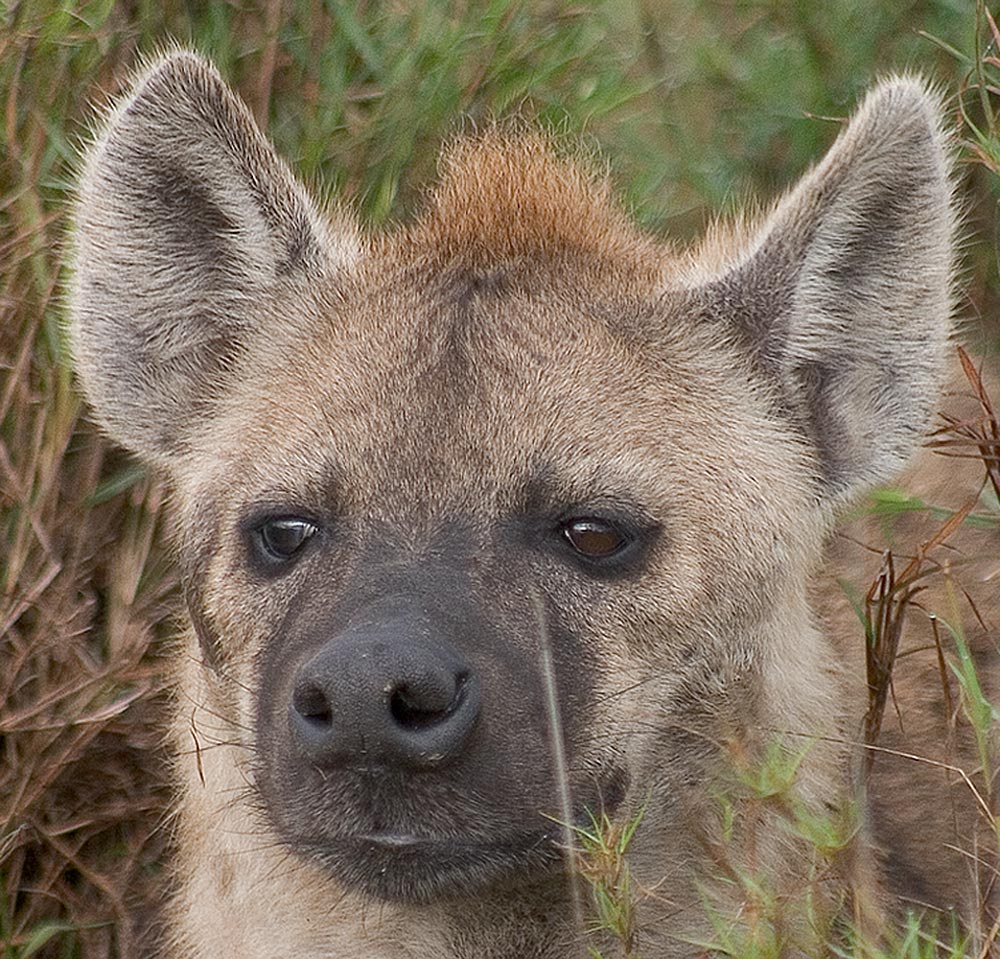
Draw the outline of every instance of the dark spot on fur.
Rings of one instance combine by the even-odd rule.
[[[850,312],[867,296],[878,296],[881,291],[871,289],[873,279],[878,280],[884,271],[907,255],[902,245],[906,237],[906,228],[913,218],[912,195],[883,185],[881,189],[875,190],[856,200],[853,211],[856,222],[864,224],[864,229],[853,233],[845,232],[837,246],[827,251],[823,275],[832,288],[824,305],[832,312]],[[881,269],[872,271],[872,263],[880,265]]]
[[[474,340],[482,324],[495,322],[496,318],[491,311],[484,308],[508,291],[508,271],[502,266],[489,270],[460,265],[444,272],[438,283],[442,307],[440,311],[442,344],[441,351],[442,365],[454,375],[460,375],[473,362]]]
[[[765,378],[775,380],[779,378],[789,332],[789,321],[797,273],[791,251],[785,250],[781,240],[767,242],[756,255],[736,270],[726,274],[700,292],[693,309],[734,332],[739,345]]]
[[[136,151],[139,155],[133,162],[144,173],[128,185],[137,205],[148,210],[147,218],[154,218],[163,234],[159,242],[176,258],[189,260],[191,269],[219,273],[237,266],[239,258],[236,243],[238,228],[236,222],[214,201],[212,192],[207,184],[201,182],[179,163],[154,151]]]
[[[204,596],[204,590],[209,567],[212,560],[218,554],[220,546],[218,539],[220,531],[217,507],[214,501],[199,504],[193,517],[188,521],[187,529],[191,531],[191,536],[181,557],[183,589],[185,601],[206,663],[213,671],[217,671],[223,666],[225,653],[220,642],[220,638],[211,620]]]
[[[285,239],[285,256],[278,264],[277,271],[279,275],[289,275],[320,259],[320,252],[318,244],[310,223],[304,213],[297,213],[288,229]]]

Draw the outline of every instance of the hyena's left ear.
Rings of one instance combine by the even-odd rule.
[[[729,325],[734,323],[757,365],[774,384],[782,407],[817,450],[825,499],[837,502],[896,473],[921,440],[937,400],[952,310],[956,222],[948,139],[940,125],[941,104],[919,80],[891,78],[871,92],[822,162],[777,205],[739,261],[698,291],[705,307]]]
[[[269,304],[295,299],[295,290],[342,266],[356,254],[357,236],[350,223],[331,224],[319,211],[259,130],[246,106],[229,90],[212,66],[195,54],[178,51],[151,63],[112,113],[84,161],[74,226],[74,268],[70,304],[70,332],[79,376],[97,414],[114,438],[150,459],[166,462],[183,449],[193,424],[207,413],[247,342],[277,312]]]

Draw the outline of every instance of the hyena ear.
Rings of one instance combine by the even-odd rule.
[[[893,476],[919,444],[937,402],[952,309],[956,222],[948,139],[940,127],[941,104],[919,80],[892,78],[874,88],[821,163],[775,207],[740,258],[699,291],[708,310],[736,328],[758,364],[774,384],[782,407],[817,450],[825,499],[836,502]]]
[[[113,112],[84,160],[73,232],[75,266],[70,297],[70,334],[80,379],[97,414],[114,438],[149,458],[164,459],[183,450],[192,421],[207,410],[247,341],[264,324],[268,299],[336,269],[353,255],[358,236],[347,222],[337,229],[323,217],[256,126],[247,107],[227,87],[212,66],[193,53],[174,52],[149,66]]]

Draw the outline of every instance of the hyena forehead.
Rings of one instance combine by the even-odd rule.
[[[624,461],[633,473],[645,463],[661,471],[667,457],[691,454],[701,438],[717,446],[720,430],[743,436],[760,430],[762,403],[733,373],[742,363],[725,331],[708,322],[684,290],[670,288],[680,263],[673,249],[638,231],[612,199],[607,180],[555,155],[539,136],[508,137],[496,132],[453,144],[442,159],[443,179],[415,224],[371,240],[363,256],[328,282],[276,303],[276,317],[253,343],[217,423],[206,424],[205,448],[242,454],[249,424],[260,438],[246,468],[267,470],[257,451],[268,449],[284,472],[294,458],[296,476],[328,472],[324,452],[352,471],[399,473],[401,463],[424,475],[435,475],[430,461],[446,459],[453,473],[482,477],[485,457],[507,472],[539,457],[578,463],[580,474],[602,459],[606,469]],[[253,371],[267,369],[267,389]],[[729,409],[725,423],[717,422],[720,408]]]
[[[916,445],[932,405],[948,326],[954,221],[946,146],[933,98],[914,80],[889,80],[870,96],[827,156],[728,257],[675,276],[661,247],[638,233],[608,196],[607,183],[555,158],[538,139],[487,135],[453,149],[425,215],[409,228],[365,245],[344,219],[328,223],[215,72],[196,57],[180,53],[153,65],[115,115],[88,158],[78,210],[73,337],[83,383],[110,431],[178,477],[199,457],[214,456],[227,411],[253,408],[247,392],[276,394],[282,365],[300,366],[309,386],[337,382],[322,410],[332,430],[347,430],[354,409],[378,412],[374,426],[418,421],[411,397],[418,396],[429,421],[463,409],[461,394],[521,377],[550,391],[532,391],[539,404],[576,392],[613,420],[626,390],[578,363],[591,351],[608,371],[630,351],[643,358],[647,391],[660,391],[659,410],[687,392],[703,398],[684,407],[679,431],[694,436],[702,424],[693,410],[716,408],[716,430],[737,423],[717,444],[736,457],[746,424],[761,424],[761,440],[784,434],[776,449],[826,503],[838,502],[895,472]],[[307,396],[301,406],[274,401],[286,433],[313,419]],[[465,353],[449,393],[419,376]],[[545,382],[530,361],[533,351],[571,357]],[[632,432],[663,444],[670,416]],[[502,389],[486,422],[503,420]],[[517,435],[546,420],[537,410]],[[796,444],[809,455],[784,457]],[[638,340],[618,342],[631,326]]]
[[[366,396],[382,399],[371,387],[372,376],[413,376],[450,365],[454,390],[469,381],[502,380],[504,371],[515,377],[521,367],[554,366],[559,359],[604,359],[608,365],[629,348],[644,323],[667,335],[673,322],[662,295],[677,262],[672,250],[637,230],[611,198],[607,179],[557,156],[540,136],[521,133],[515,139],[494,131],[474,140],[457,140],[442,154],[442,179],[415,223],[369,240],[362,257],[295,301],[278,303],[279,315],[262,336],[266,349],[278,339],[307,349],[316,362],[346,378],[359,366]],[[304,325],[301,313],[315,321]]]

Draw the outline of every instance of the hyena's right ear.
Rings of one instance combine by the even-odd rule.
[[[182,450],[193,417],[205,412],[248,338],[257,331],[267,299],[337,269],[357,253],[357,233],[349,223],[334,226],[323,217],[256,126],[247,107],[227,87],[212,66],[193,53],[175,52],[151,64],[116,108],[86,158],[80,184],[73,239],[75,266],[70,301],[71,341],[80,378],[97,415],[115,438],[146,457],[161,461]]]

